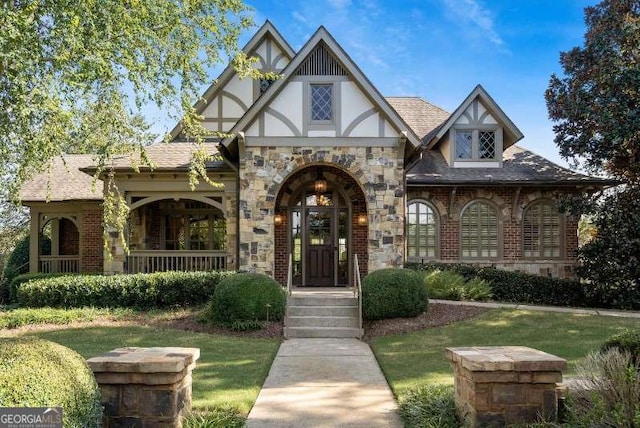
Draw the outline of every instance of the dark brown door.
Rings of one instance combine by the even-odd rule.
[[[314,209],[307,210],[306,270],[306,279],[305,284],[312,286],[334,286],[334,282],[335,266],[334,262],[335,244],[333,233],[334,209]]]

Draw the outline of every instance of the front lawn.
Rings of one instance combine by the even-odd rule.
[[[252,406],[266,377],[279,345],[279,341],[275,339],[262,339],[230,337],[216,334],[200,333],[170,329],[161,329],[145,326],[91,326],[82,328],[70,328],[53,331],[36,331],[29,334],[59,343],[76,351],[84,357],[89,358],[119,347],[143,347],[166,346],[197,347],[202,351],[193,374],[193,406],[197,411],[227,404],[236,408],[246,416]]]
[[[640,320],[588,315],[515,310],[491,310],[473,319],[450,325],[403,334],[376,338],[372,340],[371,346],[386,377],[396,396],[401,397],[407,389],[428,383],[453,384],[453,372],[444,355],[444,348],[450,347],[516,345],[532,347],[567,359],[569,364],[568,375],[574,371],[576,362],[593,350],[597,349],[609,336],[626,328],[640,328]]]

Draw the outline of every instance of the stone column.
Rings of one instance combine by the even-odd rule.
[[[200,354],[200,348],[156,347],[154,348],[119,348],[97,357],[92,358],[87,361],[94,374],[101,391],[101,403],[104,407],[103,424],[104,428],[127,427],[182,427],[181,417],[191,409],[192,397],[191,389],[192,381],[191,373]]]
[[[446,348],[446,356],[452,363],[454,374],[456,407],[466,427],[501,427],[512,424],[536,422],[542,419],[546,421],[556,421],[558,414],[556,384],[562,381],[562,370],[566,368],[566,360],[528,347],[512,346],[492,347]]]

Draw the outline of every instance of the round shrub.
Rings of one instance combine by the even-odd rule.
[[[284,291],[278,282],[263,274],[239,273],[222,280],[216,288],[209,306],[209,316],[215,323],[232,324],[247,321],[260,321],[267,320],[267,310],[269,315],[269,320],[278,321],[282,320],[285,312],[286,296]]]
[[[635,364],[640,367],[640,329],[630,330],[632,329],[625,329],[625,330],[609,337],[601,347],[601,352],[605,353],[611,349],[616,349],[621,352],[628,352],[631,356]]]
[[[2,338],[0,342],[0,407],[63,407],[63,427],[100,427],[102,409],[100,405],[98,388],[92,373],[81,356],[74,351],[56,343],[35,338]]]
[[[388,268],[372,272],[366,276],[362,283],[363,315],[365,319],[382,319],[400,317],[414,317],[425,311],[428,305],[428,298],[427,291],[423,284],[423,276],[419,273],[409,269]]]

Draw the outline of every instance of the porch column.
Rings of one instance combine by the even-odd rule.
[[[31,207],[30,212],[30,229],[29,252],[29,272],[33,273],[37,273],[39,270],[39,242],[40,216],[40,212]]]

